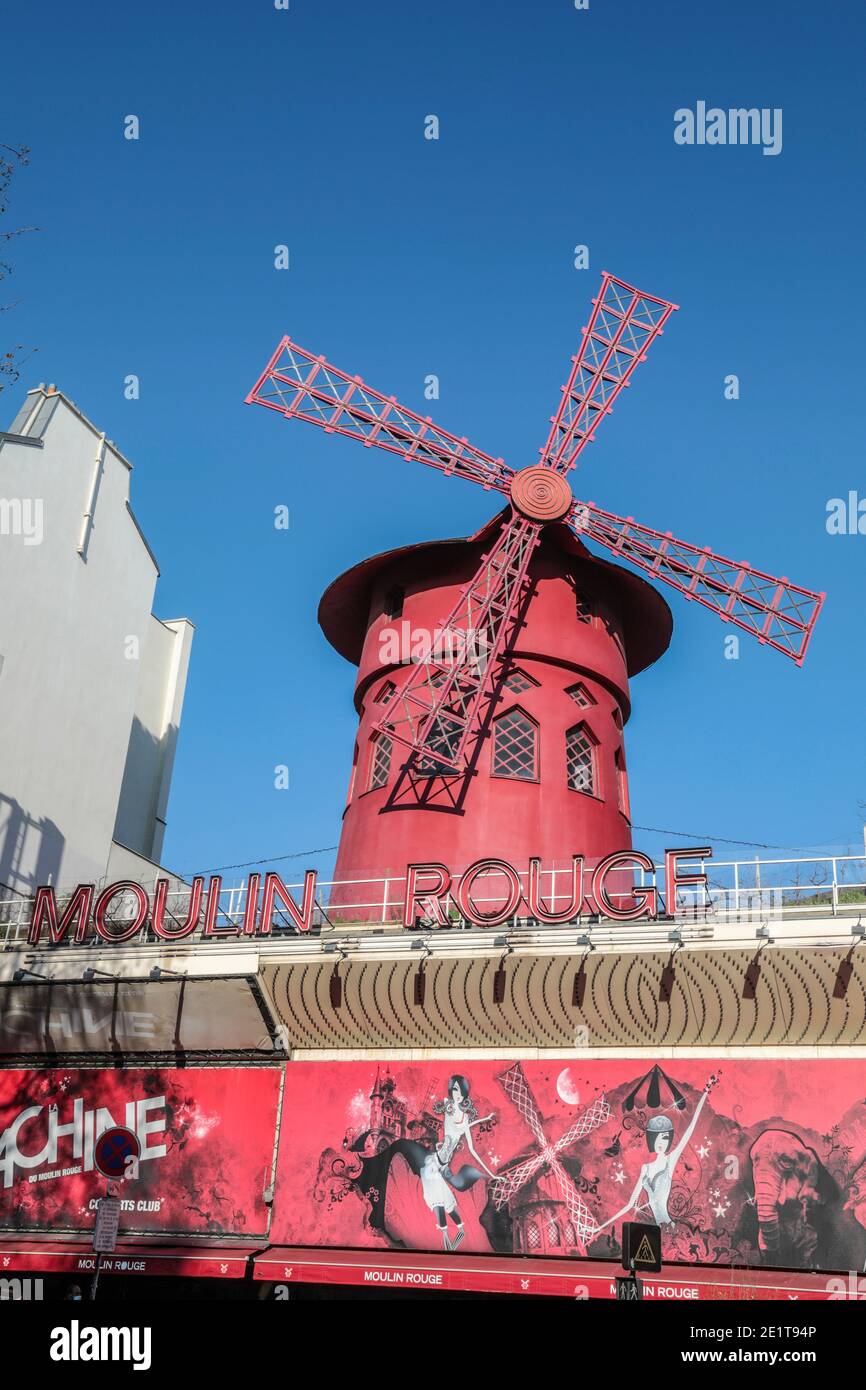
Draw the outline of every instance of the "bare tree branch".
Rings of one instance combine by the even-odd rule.
[[[7,213],[9,208],[9,191],[15,172],[29,164],[30,149],[26,146],[12,146],[0,142],[0,215]],[[0,392],[8,385],[16,384],[20,377],[20,368],[37,349],[31,348],[28,352],[23,344],[16,344],[12,349],[0,354]],[[24,226],[0,231],[0,242],[7,243],[17,237],[40,229],[34,226]],[[0,263],[0,282],[13,273],[13,267],[6,261]],[[5,313],[16,307],[20,301],[15,301],[0,305],[0,313]]]
[[[41,229],[34,225],[14,229],[10,231],[0,231],[0,241],[8,241],[15,237],[31,232],[39,231]]]

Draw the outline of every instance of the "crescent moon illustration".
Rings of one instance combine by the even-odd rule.
[[[580,1100],[580,1095],[576,1080],[570,1068],[565,1068],[559,1075],[557,1081],[557,1093],[562,1101],[570,1105],[577,1105]]]

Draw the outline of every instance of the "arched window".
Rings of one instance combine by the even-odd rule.
[[[566,1247],[572,1247],[576,1244],[574,1228],[570,1221],[566,1223],[564,1230],[564,1243]]]
[[[558,1225],[555,1220],[550,1219],[547,1226],[548,1248],[555,1248],[560,1246],[560,1234]]]
[[[505,778],[523,780],[538,780],[538,727],[519,707],[515,707],[497,718],[494,723],[492,770],[493,775]]]
[[[595,742],[584,724],[579,724],[566,732],[566,754],[567,782],[570,789],[592,795],[596,795],[597,781]]]
[[[392,748],[392,741],[386,734],[378,734],[374,741],[370,766],[369,789],[381,788],[386,785],[389,777]]]
[[[454,770],[447,761],[441,761],[437,754],[446,759],[452,758],[456,752],[462,731],[461,726],[445,714],[440,714],[435,725],[429,730],[426,743],[429,753],[416,759],[413,771],[414,777],[423,778],[448,777],[454,775]]]
[[[527,1251],[533,1251],[539,1249],[541,1244],[540,1232],[536,1223],[533,1219],[526,1223],[526,1245]]]

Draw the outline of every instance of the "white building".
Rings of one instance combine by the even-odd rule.
[[[43,387],[30,391],[8,432],[0,432],[0,894],[29,893],[39,884],[69,885],[124,878],[153,879],[162,851],[168,797],[193,631],[187,619],[160,621],[150,611],[159,569],[129,505],[131,465],[111,442],[60,391]]]

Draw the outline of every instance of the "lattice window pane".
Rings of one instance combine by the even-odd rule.
[[[549,1220],[547,1228],[548,1244],[549,1248],[559,1247],[560,1243],[560,1235],[557,1223],[553,1220]]]
[[[583,725],[570,729],[566,736],[566,756],[568,785],[571,789],[590,794],[595,793],[595,751],[593,742]]]
[[[528,1221],[526,1229],[526,1242],[528,1251],[540,1249],[541,1242],[540,1233],[537,1224],[533,1221]]]
[[[571,1247],[576,1244],[574,1228],[570,1221],[565,1225],[564,1234],[564,1242],[567,1247]]]
[[[501,716],[494,724],[493,774],[499,776],[517,779],[532,780],[536,778],[537,758],[537,728],[521,711],[515,709]]]
[[[588,708],[596,703],[586,688],[582,683],[578,683],[568,689],[566,693],[571,697],[580,708]]]
[[[386,785],[388,780],[392,750],[392,740],[385,735],[381,735],[377,738],[374,748],[369,784],[371,789],[380,788]]]
[[[438,723],[430,730],[427,740],[427,746],[432,752],[418,758],[414,770],[415,776],[423,778],[445,777],[454,775],[453,769],[446,763],[441,762],[435,755],[440,754],[446,758],[452,757],[458,744],[461,730],[460,726],[443,713],[439,715]]]
[[[535,683],[522,671],[518,669],[513,669],[503,683],[503,689],[515,694],[520,694],[531,688]]]

